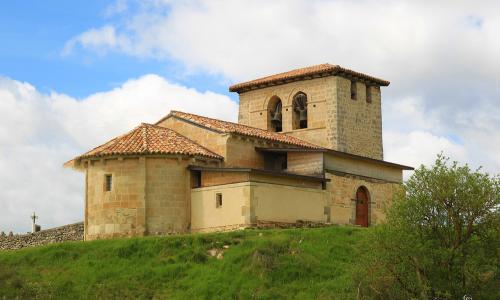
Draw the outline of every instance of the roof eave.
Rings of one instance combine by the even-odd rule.
[[[96,155],[84,156],[80,156],[73,159],[63,164],[64,167],[72,168],[76,168],[80,165],[83,160],[93,160],[110,159],[127,158],[150,157],[160,157],[179,156],[197,159],[206,160],[211,160],[224,161],[224,157],[219,155],[215,156],[211,155],[191,154],[185,153],[163,153],[145,152],[143,153],[115,153]]]
[[[276,176],[289,177],[298,179],[302,179],[321,182],[327,182],[331,180],[324,177],[313,176],[284,172],[273,171],[260,169],[248,168],[214,167],[206,167],[189,165],[187,169],[195,171],[218,172],[236,172],[255,173],[267,175],[272,175]]]
[[[252,90],[260,89],[271,86],[280,85],[301,80],[309,80],[323,77],[334,76],[341,76],[365,81],[376,85],[383,86],[389,86],[390,82],[382,79],[371,76],[344,68],[337,65],[331,68],[333,69],[326,71],[318,71],[318,73],[302,74],[294,76],[284,79],[283,78],[271,80],[267,82],[253,82],[261,79],[256,79],[251,81],[235,84],[229,87],[229,92],[236,92],[239,94]]]
[[[414,168],[410,166],[403,165],[382,160],[380,160],[363,156],[358,155],[340,151],[334,150],[329,148],[327,152],[338,156],[351,158],[359,160],[362,160],[370,162],[387,166],[400,169],[403,170],[414,170]]]

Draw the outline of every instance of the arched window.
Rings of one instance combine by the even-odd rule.
[[[270,100],[268,104],[268,130],[270,131],[277,132],[281,132],[282,130],[282,102],[280,98],[276,96],[273,96]]]
[[[307,106],[307,96],[306,94],[302,92],[298,92],[293,98],[293,105],[292,128],[295,129],[301,129],[306,128],[308,127]]]

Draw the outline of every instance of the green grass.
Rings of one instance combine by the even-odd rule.
[[[249,230],[226,233],[137,238],[87,242],[71,242],[21,250],[0,252],[0,299],[27,298],[52,299],[86,299],[90,298],[107,299],[278,299],[352,299],[356,297],[356,288],[353,283],[351,266],[355,258],[354,247],[368,231],[349,227],[327,227],[329,228],[274,230]],[[218,259],[207,254],[208,249],[223,249],[223,259]],[[229,245],[229,249],[224,249],[224,245]]]

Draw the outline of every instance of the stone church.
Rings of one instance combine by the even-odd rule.
[[[282,223],[293,224],[299,222],[346,224],[368,226],[379,223],[384,218],[383,207],[389,204],[396,189],[402,182],[402,172],[413,168],[383,160],[381,101],[381,87],[390,85],[387,81],[335,65],[321,64],[265,77],[231,86],[228,90],[239,94],[238,124],[174,110],[154,124],[142,123],[130,131],[69,161],[65,165],[85,173],[85,240],[106,238],[189,232],[202,232],[231,230],[265,224]]]

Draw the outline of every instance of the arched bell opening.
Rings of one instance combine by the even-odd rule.
[[[282,130],[282,102],[280,98],[276,96],[274,96],[269,100],[267,111],[268,109],[268,123],[267,121],[268,126],[267,126],[269,131],[277,132],[281,132]]]
[[[306,94],[302,92],[298,92],[293,98],[293,103],[292,128],[295,129],[303,129],[308,127],[307,104],[307,96]]]

